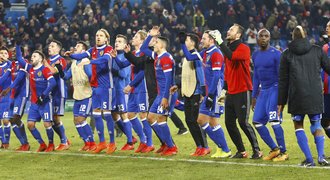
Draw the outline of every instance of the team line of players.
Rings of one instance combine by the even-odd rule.
[[[127,142],[120,150],[134,150],[134,144],[136,140],[132,135],[132,128],[136,133],[141,141],[135,153],[146,153],[154,151],[152,136],[152,130],[156,134],[162,145],[156,152],[166,156],[174,155],[179,151],[172,138],[166,120],[173,110],[178,96],[175,90],[175,62],[172,56],[166,51],[169,41],[160,35],[159,27],[154,27],[147,33],[141,30],[136,33],[132,40],[133,52],[125,35],[117,35],[115,42],[115,48],[109,45],[109,34],[104,28],[97,31],[95,40],[96,46],[89,49],[83,41],[77,42],[74,52],[68,51],[64,54],[72,59],[71,67],[67,70],[67,64],[65,59],[59,55],[62,47],[60,42],[53,40],[48,47],[49,60],[41,51],[34,51],[30,61],[23,59],[18,40],[15,51],[16,61],[9,61],[9,51],[4,47],[0,48],[1,72],[0,84],[1,88],[0,108],[3,125],[0,129],[0,135],[3,148],[8,148],[10,136],[11,126],[21,145],[17,150],[26,151],[30,149],[23,122],[21,120],[26,102],[31,97],[31,106],[28,113],[27,124],[29,130],[40,145],[37,151],[44,152],[67,150],[70,146],[70,142],[66,136],[64,126],[60,119],[64,114],[64,106],[67,95],[67,89],[65,81],[72,78],[74,105],[73,111],[75,127],[85,144],[80,150],[96,153],[106,150],[106,154],[111,154],[117,149],[114,134],[114,123],[118,124],[127,137]],[[179,35],[181,45],[187,60],[193,62],[196,70],[192,76],[197,76],[198,81],[194,93],[202,96],[197,123],[217,146],[217,152],[211,157],[222,158],[231,157],[231,151],[227,144],[223,130],[217,120],[223,112],[223,105],[221,101],[224,95],[223,87],[224,83],[225,59],[216,44],[222,43],[221,34],[216,30],[204,32],[201,42],[204,50],[197,52],[198,38],[193,34],[183,34]],[[281,52],[269,45],[270,32],[264,29],[258,32],[261,49],[254,52],[252,57],[254,64],[253,98],[258,99],[253,105],[255,112],[253,120],[255,127],[271,151],[263,160],[270,160],[281,161],[289,159],[285,146],[283,130],[281,126],[281,119],[277,113],[277,101],[278,71]],[[149,107],[148,94],[143,65],[133,63],[137,60],[142,61],[146,55],[154,60],[154,67],[157,84],[157,96]],[[99,137],[99,144],[95,143],[92,130],[86,119],[90,114],[94,117],[96,129]],[[47,133],[48,146],[45,142],[34,124],[42,119]],[[192,156],[203,156],[210,153],[209,146],[198,147]],[[272,139],[264,125],[270,121],[276,135],[277,145]],[[110,139],[108,144],[105,139],[103,119],[105,119]],[[54,143],[54,130],[59,136],[61,141],[59,146],[55,148]],[[262,89],[258,95],[260,84]],[[319,154],[320,159],[325,154]]]

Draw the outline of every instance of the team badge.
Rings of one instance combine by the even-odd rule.
[[[41,77],[42,76],[42,72],[40,71],[37,73],[38,77]]]
[[[207,61],[211,60],[210,59],[210,55],[207,55],[206,60]]]
[[[103,50],[99,52],[100,56],[103,56],[104,52]]]

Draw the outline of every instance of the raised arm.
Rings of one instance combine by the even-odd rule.
[[[185,44],[181,44],[181,47],[185,56],[188,61],[202,60],[202,55],[195,50],[191,53],[187,48]]]
[[[128,61],[132,64],[136,66],[143,66],[146,60],[146,56],[144,55],[139,57],[135,56],[132,52],[127,52],[129,53],[125,53],[124,55]]]
[[[153,58],[154,60],[156,56],[156,54],[152,51],[150,50],[148,45],[149,45],[150,42],[153,37],[149,35],[148,35],[146,39],[144,41],[140,49],[141,51],[142,52],[148,56]]]
[[[32,66],[26,62],[23,58],[20,46],[18,45],[16,45],[16,58],[18,61],[20,66],[23,67],[26,71],[30,71],[29,70]]]

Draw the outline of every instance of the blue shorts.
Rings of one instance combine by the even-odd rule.
[[[282,117],[278,117],[277,111],[278,91],[278,86],[274,86],[264,90],[261,90],[257,98],[257,100],[254,112],[253,121],[261,124],[265,124],[268,122],[281,121]]]
[[[172,95],[169,96],[169,98],[168,103],[169,101],[169,106],[167,110],[163,110],[163,108],[159,105],[161,105],[162,97],[163,96],[158,95],[154,101],[150,108],[150,112],[161,115],[170,116],[174,109],[176,100],[177,100],[178,96],[177,92]]]
[[[148,94],[146,93],[131,93],[130,95],[129,93],[128,106],[128,112],[136,112],[134,113],[143,112],[147,112],[148,110],[149,105],[148,98]]]
[[[212,108],[210,109],[206,107],[206,99],[205,97],[200,105],[199,113],[202,114],[212,117],[217,118],[219,118],[222,113],[223,115],[224,109],[224,107],[219,105],[216,100],[220,95],[219,94],[216,98],[215,96],[215,100],[214,100]]]
[[[40,122],[41,118],[42,118],[44,122],[49,122],[53,121],[53,105],[52,101],[49,101],[45,102],[41,105],[39,105],[32,103],[31,104],[28,115],[28,121]]]
[[[115,109],[115,105],[113,102],[115,96],[113,88],[103,88],[99,87],[97,88],[93,88],[92,97],[92,109],[96,109],[111,110]]]
[[[14,99],[12,99],[10,114],[9,116],[10,118],[14,116],[12,115],[20,115],[18,116],[22,117],[24,113],[24,111],[26,104],[28,98],[26,97],[17,97]]]
[[[86,98],[88,99],[79,100],[75,100],[73,108],[73,113],[75,117],[86,117],[90,115],[92,103],[92,98]]]
[[[127,112],[127,105],[128,99],[128,95],[126,94],[121,90],[116,90],[116,93],[114,101],[115,101],[115,109],[113,109],[113,111],[118,112]]]
[[[322,114],[308,114],[308,116],[311,122],[312,121],[318,121],[322,119]],[[305,114],[296,114],[298,115],[293,115],[291,116],[293,121],[303,121],[305,116]]]
[[[10,106],[12,103],[10,100],[9,101],[3,102],[0,103],[0,120],[5,119],[9,119],[10,117]]]
[[[322,118],[326,119],[330,119],[330,94],[324,94],[324,113],[322,114]]]
[[[63,116],[65,111],[65,103],[66,99],[61,97],[54,97],[53,100],[54,115]]]

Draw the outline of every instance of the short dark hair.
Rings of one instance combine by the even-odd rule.
[[[87,44],[83,41],[78,41],[77,44],[82,44],[84,49],[85,50],[89,49],[88,48]]]
[[[169,39],[163,36],[158,36],[158,40],[159,39],[163,42],[165,43],[165,48],[167,48],[169,43]]]
[[[62,47],[62,43],[60,41],[53,39],[55,40],[53,40],[49,43],[53,43],[52,42],[57,44],[59,47],[61,51]]]
[[[119,34],[115,37],[118,38],[123,38],[126,42],[127,44],[128,42],[128,40],[126,36],[121,34]]]
[[[41,56],[43,60],[47,58],[46,57],[45,54],[41,51],[40,50],[36,50],[32,53],[37,53]]]
[[[194,47],[197,49],[198,48],[199,38],[197,34],[192,33],[188,33],[187,36],[189,36],[191,40],[195,43]]]
[[[1,46],[0,49],[0,51],[4,50],[8,52],[9,52],[9,49],[5,46]]]
[[[242,38],[244,33],[244,27],[236,23],[235,22],[233,26],[237,26],[238,28],[238,33],[242,34],[241,35],[240,38]]]

